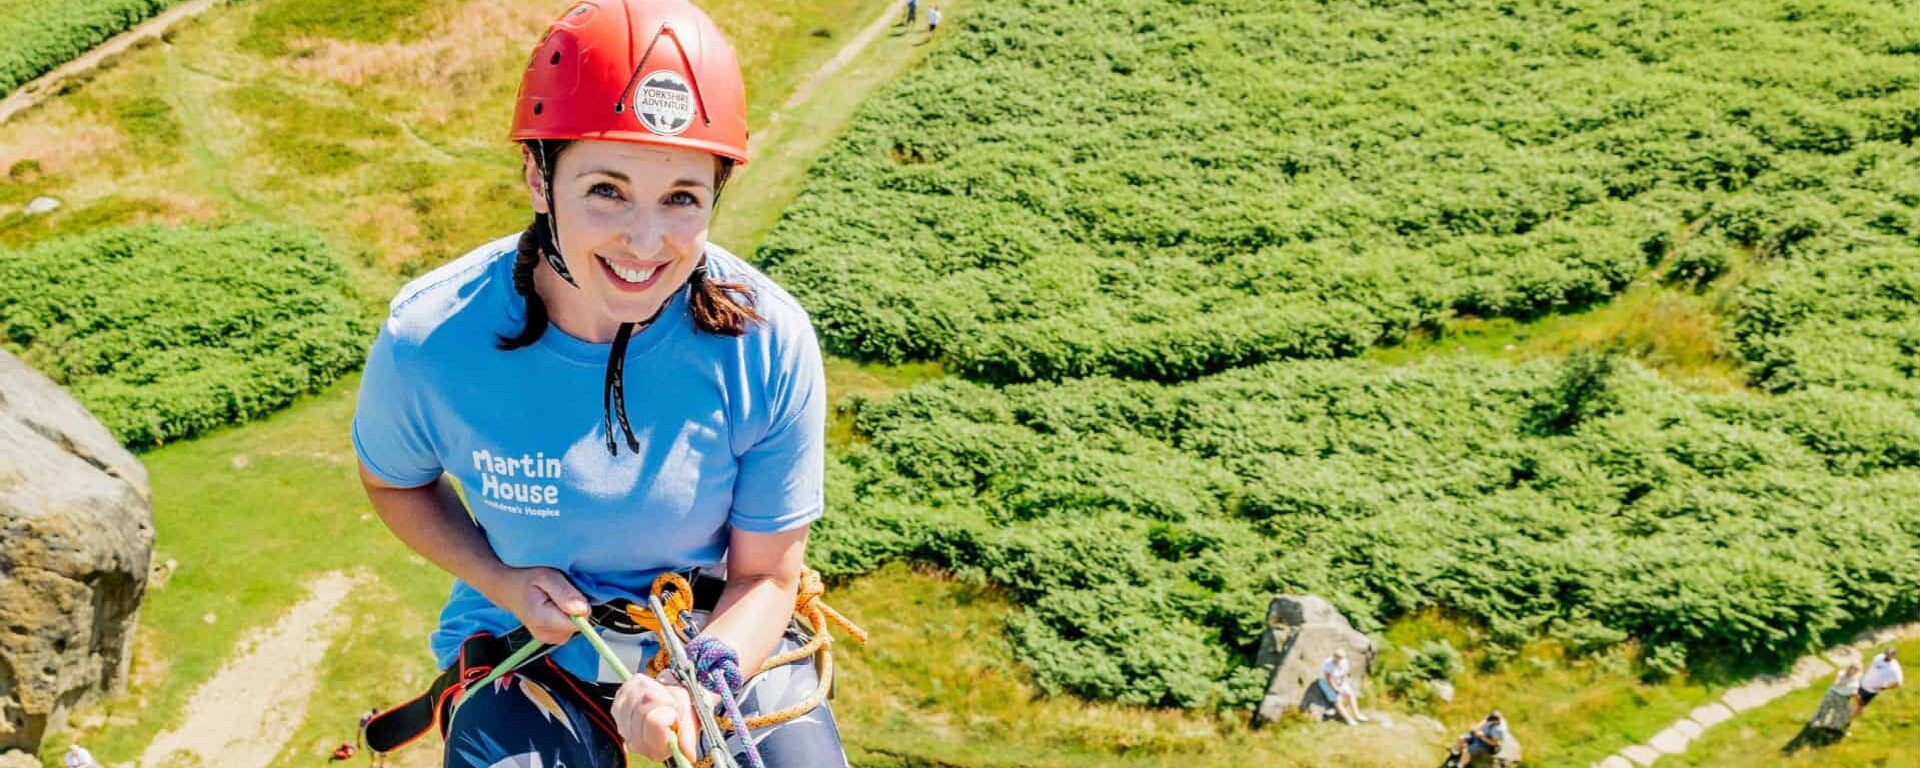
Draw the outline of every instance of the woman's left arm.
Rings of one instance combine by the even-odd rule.
[[[756,372],[764,383],[750,400],[768,420],[753,442],[739,455],[726,558],[727,583],[704,632],[724,642],[737,653],[742,675],[751,677],[772,654],[791,618],[804,567],[808,528],[824,508],[825,430],[827,388],[822,358],[813,329],[801,314],[771,324],[762,338],[769,345],[764,354],[748,356],[767,366]]]
[[[804,566],[808,527],[803,526],[793,530],[774,533],[753,533],[736,529],[732,531],[727,559],[727,583],[703,632],[725,643],[737,653],[742,674],[751,677],[772,653],[791,618]]]

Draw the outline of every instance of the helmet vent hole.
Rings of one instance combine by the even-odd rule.
[[[613,111],[617,114],[624,113],[624,102],[617,102]]]
[[[550,64],[556,66],[560,63],[561,55],[557,50],[552,55],[550,60]]]
[[[536,102],[533,108],[533,113],[537,115],[541,114],[543,110],[543,104],[540,102]]]

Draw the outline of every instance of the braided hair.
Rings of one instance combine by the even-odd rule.
[[[496,348],[511,351],[534,344],[545,333],[550,321],[545,303],[535,288],[534,274],[543,260],[566,281],[577,286],[560,255],[553,223],[553,173],[560,154],[572,142],[561,140],[531,140],[526,142],[544,178],[549,214],[537,214],[518,240],[512,279],[515,291],[526,302],[524,322],[517,335],[497,337]],[[731,336],[743,335],[750,324],[763,320],[754,307],[755,298],[750,285],[711,279],[704,253],[689,278],[689,308],[696,327],[702,331]],[[639,323],[622,323],[616,332],[609,358],[603,401],[607,428],[606,443],[610,454],[618,455],[615,426],[622,431],[629,451],[639,451],[639,445],[625,412],[623,376],[625,352],[632,335],[651,324],[672,301],[667,302],[651,317]],[[735,165],[731,159],[719,158],[714,188],[715,204]]]

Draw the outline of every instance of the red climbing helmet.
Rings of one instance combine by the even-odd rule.
[[[735,53],[709,16],[685,0],[580,0],[558,18],[532,52],[519,89],[510,139],[596,139],[695,149],[744,163],[748,160],[745,89]]]

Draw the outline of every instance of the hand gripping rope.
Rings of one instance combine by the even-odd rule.
[[[837,627],[863,644],[869,635],[822,601],[824,582],[819,573],[808,568],[802,574],[793,612],[812,632],[805,644],[767,659],[759,668],[762,672],[812,656],[816,657],[819,686],[806,700],[785,709],[744,719],[737,698],[746,683],[735,652],[719,640],[703,635],[684,642],[685,616],[693,607],[692,588],[679,574],[667,573],[656,578],[649,593],[647,607],[629,603],[624,606],[625,617],[644,630],[654,631],[661,640],[659,649],[646,666],[647,675],[657,675],[671,666],[684,684],[688,679],[718,694],[727,717],[714,718],[709,708],[696,705],[708,754],[691,765],[675,740],[669,742],[676,768],[738,768],[721,733],[738,728],[750,768],[765,768],[748,731],[783,723],[805,715],[823,702],[831,690],[833,671],[829,626]],[[469,695],[552,649],[534,640],[521,647],[463,694],[454,704],[455,710]],[[615,656],[586,617],[573,617],[574,625],[624,682],[634,674]]]
[[[648,604],[663,629],[658,635],[662,648],[668,652],[671,670],[688,690],[706,753],[702,765],[711,760],[720,768],[739,768],[727,746],[725,738],[698,686],[698,671],[687,654],[676,621],[680,616],[667,613],[667,609],[663,606],[657,593],[649,595]],[[744,724],[736,723],[735,728],[745,743],[752,745],[751,738]],[[737,703],[730,705],[737,711]]]

